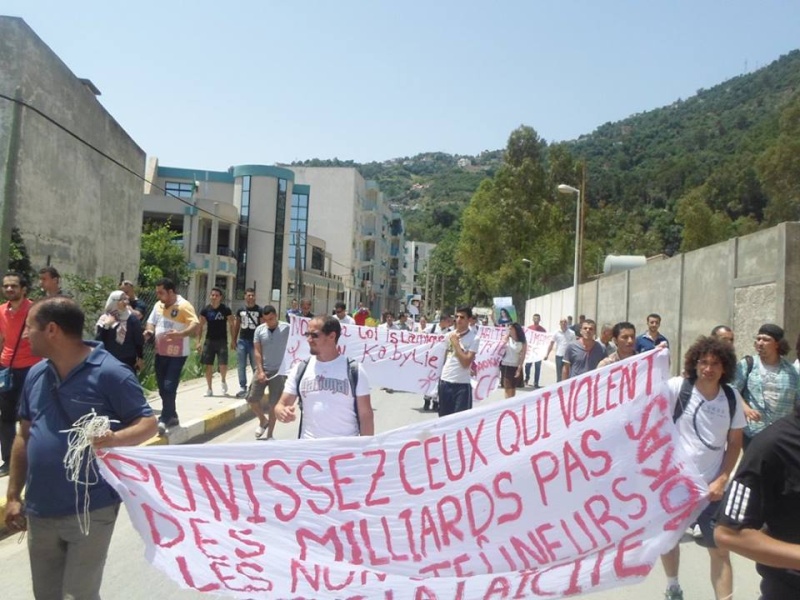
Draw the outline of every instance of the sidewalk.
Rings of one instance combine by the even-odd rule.
[[[245,399],[236,399],[235,395],[239,388],[235,370],[228,373],[229,396],[222,396],[219,375],[215,373],[213,383],[216,396],[205,397],[206,383],[204,378],[182,382],[179,386],[177,397],[177,409],[181,423],[180,428],[174,428],[164,437],[155,436],[141,445],[145,446],[189,443],[213,432],[233,426],[255,417],[248,407]],[[2,477],[0,481],[0,537],[6,534],[4,523],[8,477]],[[161,410],[161,400],[157,392],[147,394],[148,402],[158,416]],[[248,377],[252,376],[248,368]]]

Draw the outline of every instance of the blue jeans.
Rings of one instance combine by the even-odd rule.
[[[254,342],[251,340],[238,339],[237,344],[237,366],[240,389],[247,389],[246,369],[248,357],[252,371],[256,372],[256,364],[254,348]]]
[[[182,370],[187,358],[188,357],[169,357],[156,354],[155,359],[155,372],[159,393],[162,400],[162,409],[159,421],[167,423],[173,419],[178,419],[176,408],[176,396]]]
[[[439,406],[438,415],[441,417],[471,409],[473,404],[471,383],[456,383],[440,381],[438,387],[438,398]]]
[[[538,388],[540,378],[542,361],[537,361],[534,363],[525,363],[525,380],[526,384],[530,381],[530,377],[531,365],[534,364],[534,386]]]
[[[555,355],[555,366],[556,370],[557,382],[563,381],[562,380],[563,357],[564,356]]]

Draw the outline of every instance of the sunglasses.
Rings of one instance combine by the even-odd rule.
[[[306,338],[310,338],[315,339],[319,338],[320,334],[319,332],[314,332],[308,331],[303,334]]]

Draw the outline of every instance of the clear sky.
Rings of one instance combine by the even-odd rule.
[[[573,139],[605,123],[665,105],[734,76],[755,70],[800,46],[800,3],[796,0],[550,0],[485,1],[293,0],[169,0],[128,2],[76,0],[2,0],[0,14],[22,17],[78,77],[89,77],[102,93],[101,102],[140,146],[163,165],[219,170],[235,164],[268,164],[314,158],[382,160],[429,151],[470,154],[503,148],[511,131],[522,123],[534,127],[548,142]]]

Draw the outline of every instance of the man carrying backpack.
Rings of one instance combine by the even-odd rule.
[[[700,337],[689,349],[685,356],[684,369],[685,377],[676,377],[669,380],[672,415],[679,434],[679,443],[695,465],[709,487],[709,506],[696,518],[703,535],[697,542],[708,549],[711,563],[711,581],[717,600],[731,597],[733,582],[729,551],[716,547],[713,537],[714,517],[742,448],[742,432],[746,423],[739,393],[728,384],[733,381],[736,371],[736,360],[732,345],[711,337]],[[683,600],[683,594],[678,579],[680,548],[678,544],[671,551],[661,557],[667,580],[666,600]]]
[[[300,438],[308,439],[351,436],[370,436],[374,434],[374,421],[369,382],[361,365],[338,353],[337,343],[341,334],[341,325],[338,319],[332,316],[317,316],[310,320],[305,334],[311,355],[310,359],[295,364],[288,373],[284,391],[275,410],[278,422],[293,422],[297,417],[297,406],[301,403]]]

